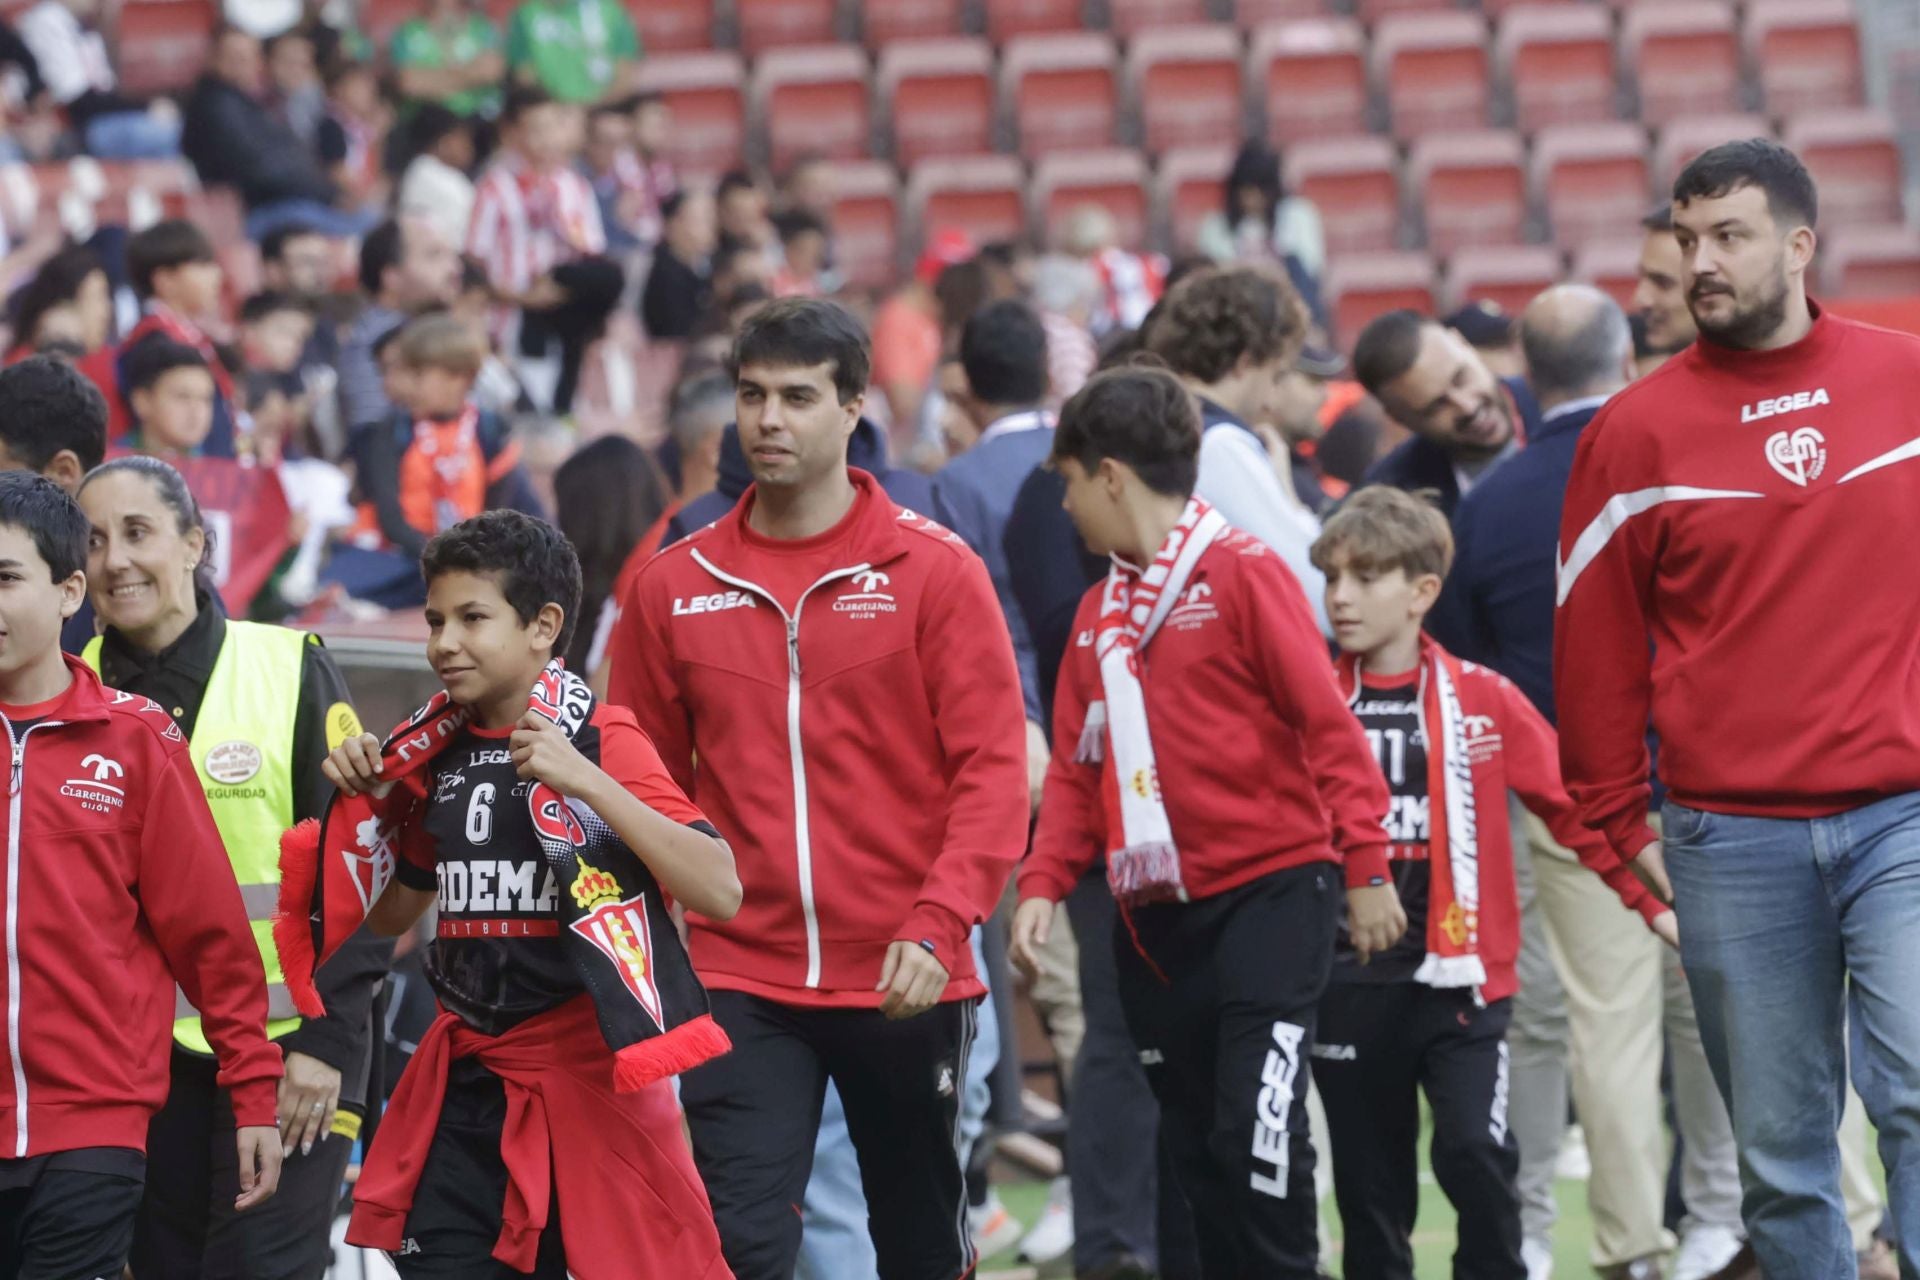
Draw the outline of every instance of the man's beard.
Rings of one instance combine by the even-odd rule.
[[[1735,310],[1723,319],[1711,320],[1692,308],[1693,299],[1689,298],[1689,307],[1701,336],[1719,345],[1740,349],[1756,349],[1775,333],[1785,321],[1789,292],[1786,275],[1783,270],[1777,275],[1773,289],[1753,304],[1740,307],[1737,295],[1729,293],[1736,303]]]

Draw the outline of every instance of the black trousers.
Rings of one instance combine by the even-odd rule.
[[[228,1094],[217,1084],[217,1062],[174,1048],[171,1060],[171,1083],[167,1101],[149,1124],[146,1189],[135,1230],[131,1262],[138,1280],[320,1280],[331,1263],[330,1233],[353,1143],[342,1135],[326,1134],[307,1156],[297,1150],[284,1162],[276,1195],[244,1213],[233,1209],[240,1187],[233,1112]]]
[[[563,264],[552,272],[553,279],[566,290],[567,299],[555,308],[522,310],[521,351],[528,356],[544,355],[550,338],[560,347],[560,376],[554,393],[552,410],[556,415],[570,412],[587,348],[601,336],[624,287],[624,276],[619,264],[603,257],[587,257]]]
[[[1104,944],[1117,927],[1117,909],[1101,869],[1094,870],[1070,893],[1065,904],[1076,938],[1085,1032],[1070,1081],[1066,1152],[1072,1187],[1075,1270],[1085,1274],[1131,1253],[1167,1280],[1198,1280],[1200,1272],[1191,1211],[1174,1177],[1167,1176],[1164,1145],[1160,1140],[1160,1108],[1150,1088],[1122,1008],[1113,948]]]
[[[442,1110],[407,1220],[402,1248],[389,1257],[404,1280],[520,1280],[525,1275],[491,1257],[501,1229],[508,1178],[500,1147],[507,1109],[504,1083],[475,1060],[462,1058],[451,1065]],[[565,1280],[568,1275],[560,1224],[563,1206],[557,1193],[550,1199],[549,1220],[540,1238],[533,1276],[536,1280]]]
[[[713,1015],[733,1040],[733,1051],[683,1075],[681,1093],[696,1161],[712,1202],[723,1253],[737,1280],[792,1280],[801,1238],[800,1208],[807,1188],[827,1079],[837,1086],[858,1160],[881,1280],[954,1280],[970,1272],[975,1260],[967,1228],[964,1178],[956,1143],[959,1110],[977,1011],[974,1000],[949,1002],[911,1019],[891,1022],[876,1010],[796,1008],[739,992],[715,991],[711,997]]]
[[[1505,1037],[1511,1014],[1510,999],[1479,1006],[1466,990],[1439,990],[1409,981],[1383,984],[1333,983],[1322,1001],[1315,1070],[1330,1129],[1336,1196],[1344,1227],[1344,1274],[1376,1280],[1414,1280],[1411,1240],[1418,1203],[1419,1091],[1425,1092],[1433,1118],[1431,1168],[1458,1215],[1454,1280],[1524,1280],[1517,1178],[1518,1153],[1507,1126],[1508,1055]]]
[[[1215,897],[1185,904],[1159,904],[1138,909],[1113,934],[1121,1000],[1150,1084],[1160,1104],[1162,1137],[1195,1219],[1202,1274],[1208,1280],[1314,1280],[1318,1273],[1314,1160],[1305,1105],[1316,1016],[1331,966],[1339,870],[1329,862],[1278,871]]]
[[[93,1280],[97,1277],[119,1278],[128,1258],[142,1187],[139,1178],[78,1170],[49,1169],[28,1185],[0,1190],[0,1276],[8,1280]]]

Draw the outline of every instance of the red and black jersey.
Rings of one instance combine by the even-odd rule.
[[[1429,761],[1418,672],[1401,677],[1367,678],[1353,707],[1373,751],[1391,797],[1386,822],[1390,875],[1408,922],[1404,934],[1395,945],[1362,966],[1353,950],[1344,913],[1339,917],[1334,972],[1338,980],[1376,983],[1411,980],[1425,957],[1430,879]]]
[[[425,959],[426,973],[443,1007],[483,1034],[497,1035],[584,992],[579,972],[564,948],[555,907],[567,887],[543,857],[526,798],[533,783],[518,777],[509,750],[510,729],[488,730],[467,726],[434,758],[422,820],[410,825],[396,875],[408,887],[438,891],[438,934]],[[601,705],[573,740],[575,747],[639,799],[666,817],[718,835],[667,773],[650,741],[628,718]]]

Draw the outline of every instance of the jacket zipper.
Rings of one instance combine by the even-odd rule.
[[[818,989],[821,977],[821,951],[813,878],[811,838],[808,816],[808,789],[801,737],[801,667],[798,644],[800,615],[810,594],[828,583],[864,572],[871,567],[867,562],[828,572],[803,591],[791,615],[764,586],[723,572],[695,549],[691,556],[714,577],[765,599],[781,616],[786,630],[788,668],[787,729],[794,799],[796,861],[807,948],[806,988]]]
[[[27,737],[36,729],[59,722],[43,722],[29,726],[15,739],[10,721],[0,714],[0,724],[5,726],[12,751],[8,809],[9,819],[7,847],[7,905],[5,922],[8,989],[7,1025],[8,1051],[15,1092],[17,1127],[14,1158],[24,1158],[28,1150],[28,1092],[20,1029],[22,1012],[21,977],[18,940],[20,833],[23,793],[24,755]]]

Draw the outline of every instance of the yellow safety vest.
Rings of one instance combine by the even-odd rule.
[[[280,836],[294,823],[293,749],[307,633],[283,627],[229,620],[189,743],[189,751],[237,879],[269,984],[267,1036],[278,1039],[302,1023],[287,989],[271,930],[278,897]],[[183,992],[177,989],[174,1039],[185,1048],[202,1054],[212,1052],[197,1011]],[[97,637],[84,649],[84,659],[98,674],[102,640]]]

